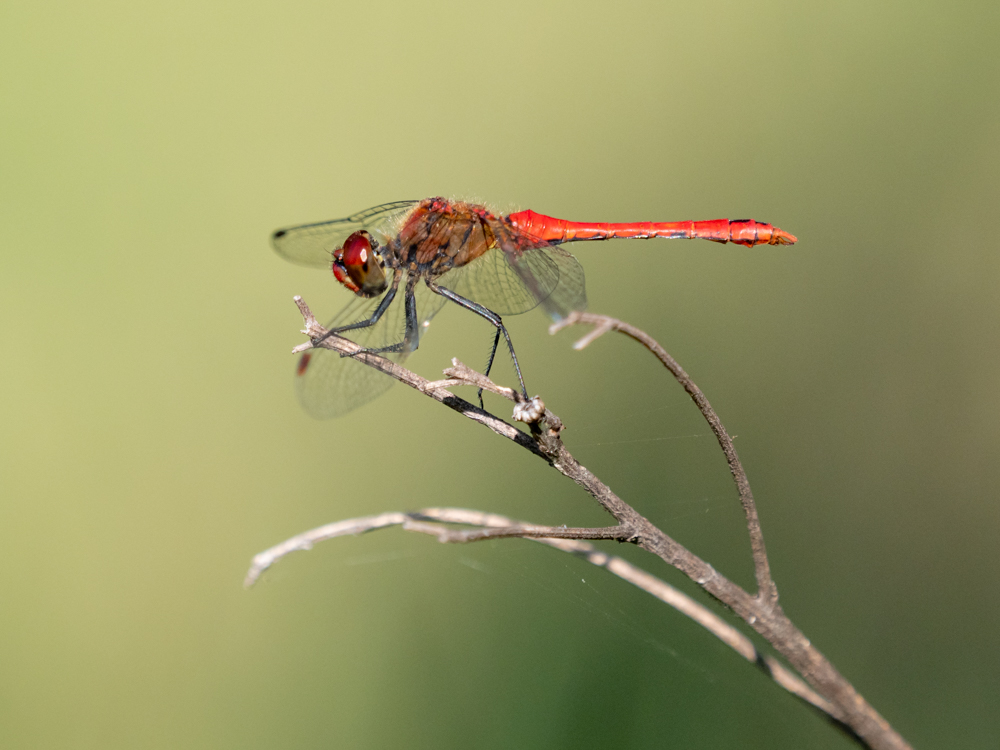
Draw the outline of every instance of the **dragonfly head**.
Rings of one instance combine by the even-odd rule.
[[[379,250],[378,244],[367,231],[362,230],[351,234],[345,241],[342,247],[335,250],[332,266],[333,274],[338,281],[357,295],[368,298],[378,296],[386,290],[388,284],[384,270],[384,260]]]

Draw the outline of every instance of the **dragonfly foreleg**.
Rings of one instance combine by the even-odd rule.
[[[403,340],[393,344],[380,347],[365,347],[351,354],[340,355],[353,357],[362,353],[382,354],[386,353],[411,352],[416,349],[419,341],[419,329],[414,288],[418,277],[411,277],[407,283],[404,294],[405,316],[405,331]],[[372,316],[382,317],[389,303],[383,302]],[[398,283],[394,283],[391,292],[395,293]]]
[[[367,319],[346,325],[331,328],[319,338],[312,341],[314,348],[332,335],[338,335],[344,332],[354,330],[370,327],[376,324],[384,314],[395,297],[398,287],[398,275],[389,289],[372,315]]]

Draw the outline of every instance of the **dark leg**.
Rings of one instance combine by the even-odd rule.
[[[501,329],[498,326],[484,373],[487,377],[489,376],[495,356],[498,347]]]
[[[414,289],[418,277],[412,275],[408,279],[404,294],[405,316],[405,331],[403,340],[395,344],[376,348],[363,348],[354,354],[341,356],[355,356],[362,353],[372,353],[379,354],[389,352],[411,352],[416,349],[419,341],[419,330]],[[384,301],[372,317],[377,316],[381,317],[388,305]],[[391,292],[395,293],[397,287],[395,283]],[[350,326],[354,328],[363,326]],[[341,327],[338,331],[345,330]]]
[[[500,328],[497,328],[494,339],[488,359],[484,374],[488,377],[490,373],[498,347],[500,335]],[[484,408],[482,397],[483,389],[479,388],[477,393],[481,408]]]
[[[528,398],[522,375],[510,337],[499,315],[485,307],[463,297],[450,290],[440,286],[431,281],[427,281],[427,286],[434,292],[479,315],[487,320],[496,327],[497,332],[494,344],[487,367],[487,375],[492,365],[500,334],[504,336],[517,374],[522,393],[526,399]]]
[[[320,343],[332,335],[336,335],[348,331],[369,327],[375,325],[382,317],[395,297],[398,287],[398,280],[394,280],[393,284],[385,295],[377,308],[374,312],[368,319],[332,329],[328,331],[321,337],[313,342],[314,346]]]
[[[417,276],[409,277],[405,292],[405,332],[403,344],[405,351],[414,351],[417,347],[419,340],[419,328],[414,290],[417,280]]]
[[[401,271],[397,270],[391,286],[372,315],[367,319],[328,330],[321,338],[312,341],[315,347],[329,337],[350,331],[371,327],[378,323],[395,298],[402,275]],[[367,352],[373,353],[396,352],[402,351],[408,345],[416,328],[415,302],[412,291],[416,279],[410,279],[406,286],[407,306],[406,317],[407,329],[406,336],[403,341],[388,346],[376,348],[364,348],[355,354]]]

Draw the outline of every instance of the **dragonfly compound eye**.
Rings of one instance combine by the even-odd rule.
[[[388,285],[383,269],[384,263],[377,249],[377,245],[367,231],[362,230],[354,233],[347,238],[342,247],[334,252],[333,274],[342,284],[363,297],[374,297],[384,292]]]

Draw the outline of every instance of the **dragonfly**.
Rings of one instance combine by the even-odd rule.
[[[326,269],[355,296],[327,325],[328,335],[349,338],[365,352],[379,354],[399,363],[416,350],[434,315],[449,301],[485,319],[496,329],[484,374],[489,375],[502,337],[513,364],[523,396],[527,396],[521,369],[502,316],[523,313],[540,306],[555,322],[586,306],[585,274],[577,259],[561,246],[569,243],[612,239],[695,238],[747,246],[794,244],[798,238],[772,225],[752,220],[604,223],[566,221],[527,210],[501,215],[483,205],[439,197],[383,204],[340,219],[279,229],[271,235],[276,252],[292,263]],[[302,353],[296,368],[297,394],[306,411],[317,418],[338,417],[351,411],[384,393],[396,381],[376,370],[330,349],[314,348]]]

